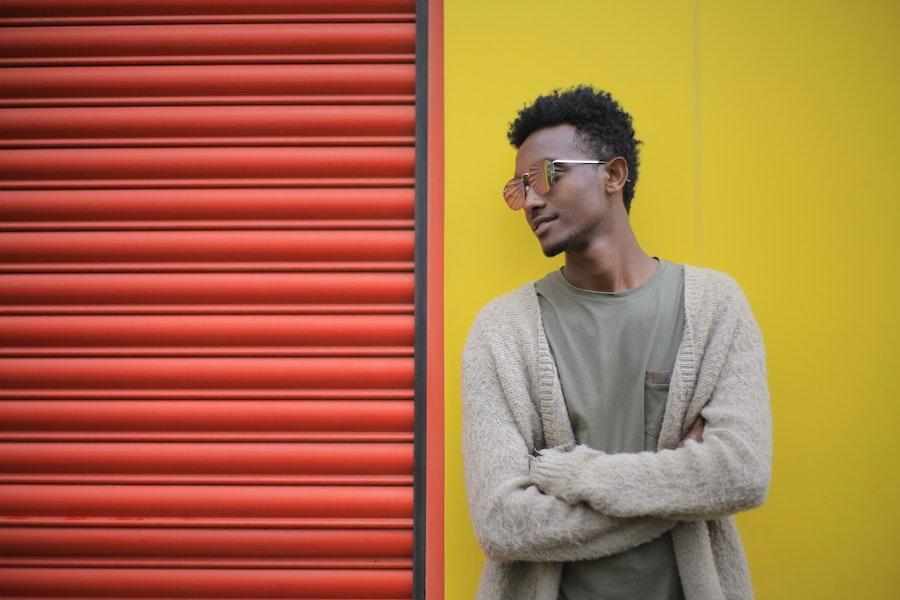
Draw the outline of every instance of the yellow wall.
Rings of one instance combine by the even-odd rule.
[[[446,597],[450,600],[472,598],[483,559],[468,520],[460,458],[459,357],[468,325],[479,308],[495,296],[560,266],[562,258],[546,259],[520,213],[509,212],[499,195],[503,183],[512,175],[514,152],[505,141],[506,126],[523,104],[554,87],[586,82],[609,90],[633,116],[642,148],[641,172],[631,216],[638,241],[648,254],[718,269],[736,277],[747,294],[766,340],[775,433],[774,477],[766,506],[737,517],[759,599],[897,598],[890,588],[898,559],[900,487],[896,462],[900,396],[891,382],[900,376],[898,298],[900,151],[900,36],[900,4],[894,1],[832,2],[595,1],[490,3],[458,0],[445,3],[446,69]]]

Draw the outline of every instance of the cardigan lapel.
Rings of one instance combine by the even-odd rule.
[[[690,399],[693,397],[697,372],[696,363],[696,313],[699,304],[698,299],[703,295],[699,293],[698,286],[701,282],[695,269],[689,265],[683,265],[684,275],[684,304],[685,316],[683,333],[673,368],[673,372],[657,449],[675,448],[692,423],[684,423]]]
[[[538,386],[540,415],[546,447],[574,446],[576,442],[563,396],[556,366],[549,348],[549,343],[546,337],[535,287],[533,282],[529,290],[529,309],[533,311],[534,322],[538,325],[537,337],[539,369],[538,373],[539,379]]]

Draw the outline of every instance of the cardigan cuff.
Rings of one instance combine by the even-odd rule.
[[[570,445],[540,450],[537,456],[530,458],[530,471],[532,480],[544,493],[555,496],[572,505],[579,503],[585,499],[582,493],[586,464],[593,450],[586,446],[574,446]]]

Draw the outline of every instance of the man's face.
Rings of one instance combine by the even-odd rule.
[[[592,164],[557,164],[558,179],[547,194],[540,194],[532,189],[528,190],[523,211],[528,225],[538,238],[545,256],[551,257],[568,250],[576,250],[586,247],[592,236],[596,234],[607,213],[610,200],[604,192],[603,186],[606,176],[604,165]],[[523,143],[517,152],[515,176],[522,176],[534,162],[546,159],[596,160],[577,146],[577,131],[572,125],[562,124],[534,131]]]

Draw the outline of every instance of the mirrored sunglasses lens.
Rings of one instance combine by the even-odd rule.
[[[556,175],[555,170],[555,166],[553,162],[549,160],[545,160],[543,163],[543,169],[544,177],[547,183],[548,192],[551,187],[552,187],[555,182]]]
[[[507,183],[503,191],[504,198],[509,207],[514,210],[518,210],[524,206],[525,191],[521,179],[515,179]]]
[[[532,188],[537,192],[541,194],[545,194],[549,192],[550,186],[549,173],[549,169],[552,169],[552,164],[546,160],[535,164],[528,170],[528,180]]]

